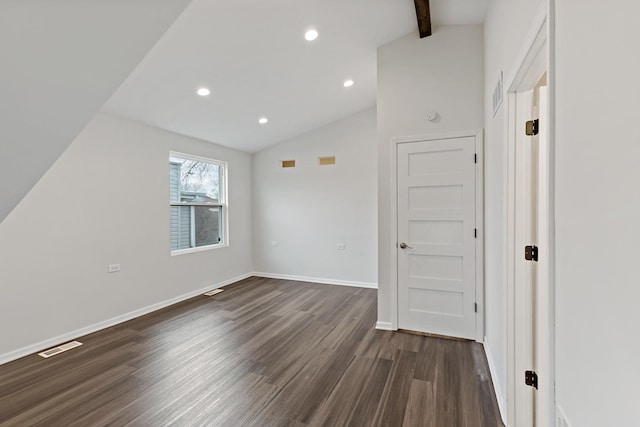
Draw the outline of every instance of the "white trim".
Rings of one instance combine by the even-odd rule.
[[[196,248],[196,234],[195,227],[196,229],[195,222],[195,207],[193,206],[189,206],[190,218],[190,247],[192,248]]]
[[[375,326],[375,329],[379,330],[392,331],[392,326],[391,322],[384,322],[378,321]]]
[[[390,167],[391,171],[390,182],[391,186],[390,190],[391,200],[390,231],[391,242],[390,247],[390,284],[391,318],[392,330],[398,330],[398,286],[397,239],[398,217],[397,204],[397,149],[399,144],[415,142],[471,137],[475,137],[476,151],[478,158],[476,170],[476,227],[478,231],[476,242],[476,301],[478,305],[478,310],[476,314],[476,342],[483,342],[484,338],[485,316],[484,269],[484,136],[484,132],[481,128],[472,130],[444,132],[425,135],[417,135],[391,138],[390,151]]]
[[[560,406],[556,406],[556,418],[555,423],[556,421],[556,427],[572,427],[566,416],[564,412]]]
[[[549,0],[548,11],[547,36],[548,56],[547,70],[548,104],[548,177],[548,215],[549,225],[548,246],[549,252],[548,261],[548,323],[548,353],[547,375],[542,379],[554,382],[549,389],[550,393],[547,397],[547,404],[551,417],[555,418],[555,413],[558,409],[564,418],[565,427],[570,427],[568,421],[556,403],[556,267],[556,247],[555,206],[556,194],[555,190],[556,174],[555,148],[556,144],[555,123],[556,112],[555,107],[556,67],[555,54],[555,6],[556,0]]]
[[[527,35],[511,70],[505,77],[504,86],[506,92],[511,92],[515,90],[514,84],[523,77],[526,72],[533,61],[532,53],[540,49],[546,40],[541,40],[540,37],[543,33],[546,39],[547,32],[546,29],[548,18],[548,13],[549,5],[547,0],[544,0],[532,20],[532,25]],[[537,82],[533,82],[532,86]]]
[[[477,234],[475,242],[476,246],[476,301],[477,305],[476,322],[476,342],[483,342],[485,335],[485,307],[484,246],[485,243],[484,232],[485,225],[484,220],[484,130],[479,130],[476,135],[476,153],[477,157],[476,172],[476,222]]]
[[[0,354],[0,365],[56,346],[60,344],[98,331],[133,319],[200,295],[208,291],[232,284],[250,277],[254,274],[247,273],[242,275],[178,296],[131,312],[66,333],[4,354]]]
[[[555,416],[554,402],[550,397],[553,393],[554,384],[553,377],[549,374],[552,356],[552,347],[550,343],[552,314],[554,310],[550,308],[550,285],[552,252],[551,247],[551,212],[549,200],[553,197],[550,182],[549,156],[550,158],[548,124],[549,120],[548,107],[548,85],[539,91],[539,100],[538,104],[546,116],[539,115],[542,121],[540,125],[538,153],[538,187],[537,244],[540,250],[536,290],[534,295],[536,311],[536,327],[539,339],[536,346],[536,372],[542,381],[539,386],[539,394],[541,398],[537,405],[536,419],[553,426]]]
[[[516,262],[522,254],[522,249],[516,244],[519,231],[516,222],[516,216],[520,213],[516,204],[516,164],[518,157],[516,151],[518,133],[514,127],[518,116],[517,109],[517,92],[533,88],[542,72],[547,71],[549,92],[548,141],[549,193],[546,198],[548,212],[538,213],[549,217],[549,233],[545,238],[548,242],[548,287],[546,295],[548,306],[538,309],[537,330],[541,331],[542,326],[547,336],[542,338],[548,345],[549,357],[546,372],[538,372],[539,381],[547,385],[545,391],[541,388],[537,393],[536,401],[545,420],[540,420],[541,425],[554,425],[553,417],[555,404],[555,292],[554,259],[555,255],[554,204],[554,107],[555,63],[552,55],[554,46],[553,15],[549,0],[544,0],[539,10],[533,18],[531,27],[510,72],[505,77],[505,86],[508,108],[504,123],[504,130],[507,137],[507,146],[503,160],[507,176],[504,187],[506,196],[504,205],[506,261],[504,273],[507,286],[507,425],[517,424],[516,415],[523,412],[523,408],[516,400],[516,382],[522,380],[522,373],[517,371],[515,339],[518,334],[516,327],[517,304],[522,304],[521,299],[517,301],[516,282]],[[543,322],[541,313],[546,313],[548,317]]]
[[[503,273],[505,286],[505,299],[507,306],[506,324],[507,334],[507,373],[506,377],[507,409],[507,419],[505,425],[513,427],[515,420],[515,380],[513,376],[515,369],[515,348],[511,338],[515,336],[514,292],[513,287],[515,280],[515,272],[513,267],[515,250],[515,224],[514,217],[515,207],[510,197],[515,193],[515,173],[513,169],[515,162],[515,157],[513,150],[508,141],[516,136],[512,132],[510,123],[514,123],[516,119],[515,109],[511,107],[515,104],[515,94],[507,93],[507,106],[504,123],[505,130],[504,134],[507,135],[507,148],[503,150],[503,162],[506,178],[504,182],[504,199],[503,210],[505,228],[504,239],[504,246],[506,250],[504,254],[505,266]]]
[[[483,136],[483,129],[470,129],[472,130],[456,131],[446,132],[417,135],[412,135],[399,137],[395,137],[391,138],[391,142],[395,144],[401,143],[418,142],[435,140],[452,139],[468,137],[477,137],[478,135]]]
[[[267,278],[306,282],[333,285],[356,287],[362,288],[377,289],[378,285],[375,283],[368,282],[350,281],[337,279],[321,278],[305,276],[291,275],[262,272],[253,272],[253,276]]]
[[[499,383],[495,380],[500,377],[497,374],[497,370],[495,366],[494,360],[487,341],[485,339],[483,346],[485,353],[486,358],[488,363],[493,386],[501,417],[503,424],[507,425],[506,421],[507,417],[507,404],[505,396],[502,391]]]
[[[183,203],[175,204],[170,201],[169,206],[191,206],[191,222],[192,226],[191,235],[191,244],[195,244],[195,230],[193,227],[195,210],[192,206],[213,206],[220,207],[221,214],[222,228],[220,231],[222,241],[216,244],[199,247],[185,248],[187,249],[171,250],[171,245],[169,246],[171,256],[180,255],[220,248],[228,247],[230,242],[229,229],[229,223],[228,176],[228,162],[174,151],[169,151],[169,162],[172,157],[216,165],[223,169],[220,175],[219,190],[219,199],[217,204],[193,204]]]
[[[514,280],[510,287],[513,293],[514,315],[513,321],[515,333],[509,342],[514,348],[514,370],[512,376],[514,382],[515,426],[528,426],[534,418],[534,388],[526,386],[520,379],[525,370],[537,370],[533,353],[534,346],[533,325],[533,284],[532,275],[535,267],[534,263],[525,261],[522,252],[525,246],[536,243],[533,228],[532,204],[533,166],[533,154],[531,148],[532,136],[525,136],[522,123],[533,118],[533,89],[516,94],[515,113],[515,120],[512,127],[515,138],[509,141],[509,149],[513,149],[515,162],[513,166],[515,189],[512,200],[514,208],[514,250],[511,255],[513,260]]]
[[[191,248],[182,249],[178,250],[171,251],[170,256],[177,256],[191,253],[200,252],[218,249],[229,247],[229,243],[218,243],[220,244],[209,245]]]
[[[398,330],[398,286],[397,282],[398,278],[398,208],[398,193],[397,188],[398,184],[397,169],[397,158],[398,144],[404,142],[411,142],[420,138],[416,135],[415,137],[397,138],[392,138],[390,146],[390,175],[389,179],[390,185],[390,240],[389,244],[390,274],[389,281],[390,285],[391,321],[393,331]]]
[[[227,166],[227,162],[211,158],[203,157],[175,151],[169,151],[170,157],[175,157],[187,160],[198,162],[208,163],[217,165],[226,168]]]

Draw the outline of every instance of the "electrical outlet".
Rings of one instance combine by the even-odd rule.
[[[111,264],[109,265],[108,266],[108,273],[112,273],[119,272],[120,270],[120,264]]]
[[[338,243],[337,246],[337,250],[344,250],[346,249],[345,244],[341,243]]]
[[[276,247],[280,244],[276,241],[272,241],[271,244],[272,247]]]

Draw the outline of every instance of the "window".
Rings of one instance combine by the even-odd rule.
[[[226,246],[226,162],[208,159],[172,152],[169,159],[170,185],[170,219],[171,249],[172,253],[178,253],[189,252],[203,248]]]

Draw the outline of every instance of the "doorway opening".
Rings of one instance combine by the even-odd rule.
[[[551,108],[548,89],[553,76],[549,73],[550,67],[548,14],[546,9],[536,18],[534,30],[511,78],[506,84],[508,104],[507,189],[507,278],[508,300],[508,402],[507,415],[508,425],[523,427],[554,425],[555,391],[554,357],[553,238],[553,155],[551,132]]]

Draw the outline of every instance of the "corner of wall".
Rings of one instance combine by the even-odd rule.
[[[507,414],[506,410],[507,406],[507,401],[506,396],[503,392],[500,383],[496,381],[500,378],[497,371],[493,356],[486,338],[486,336],[483,345],[491,376],[491,380],[500,412],[501,418],[504,424],[507,425]]]

